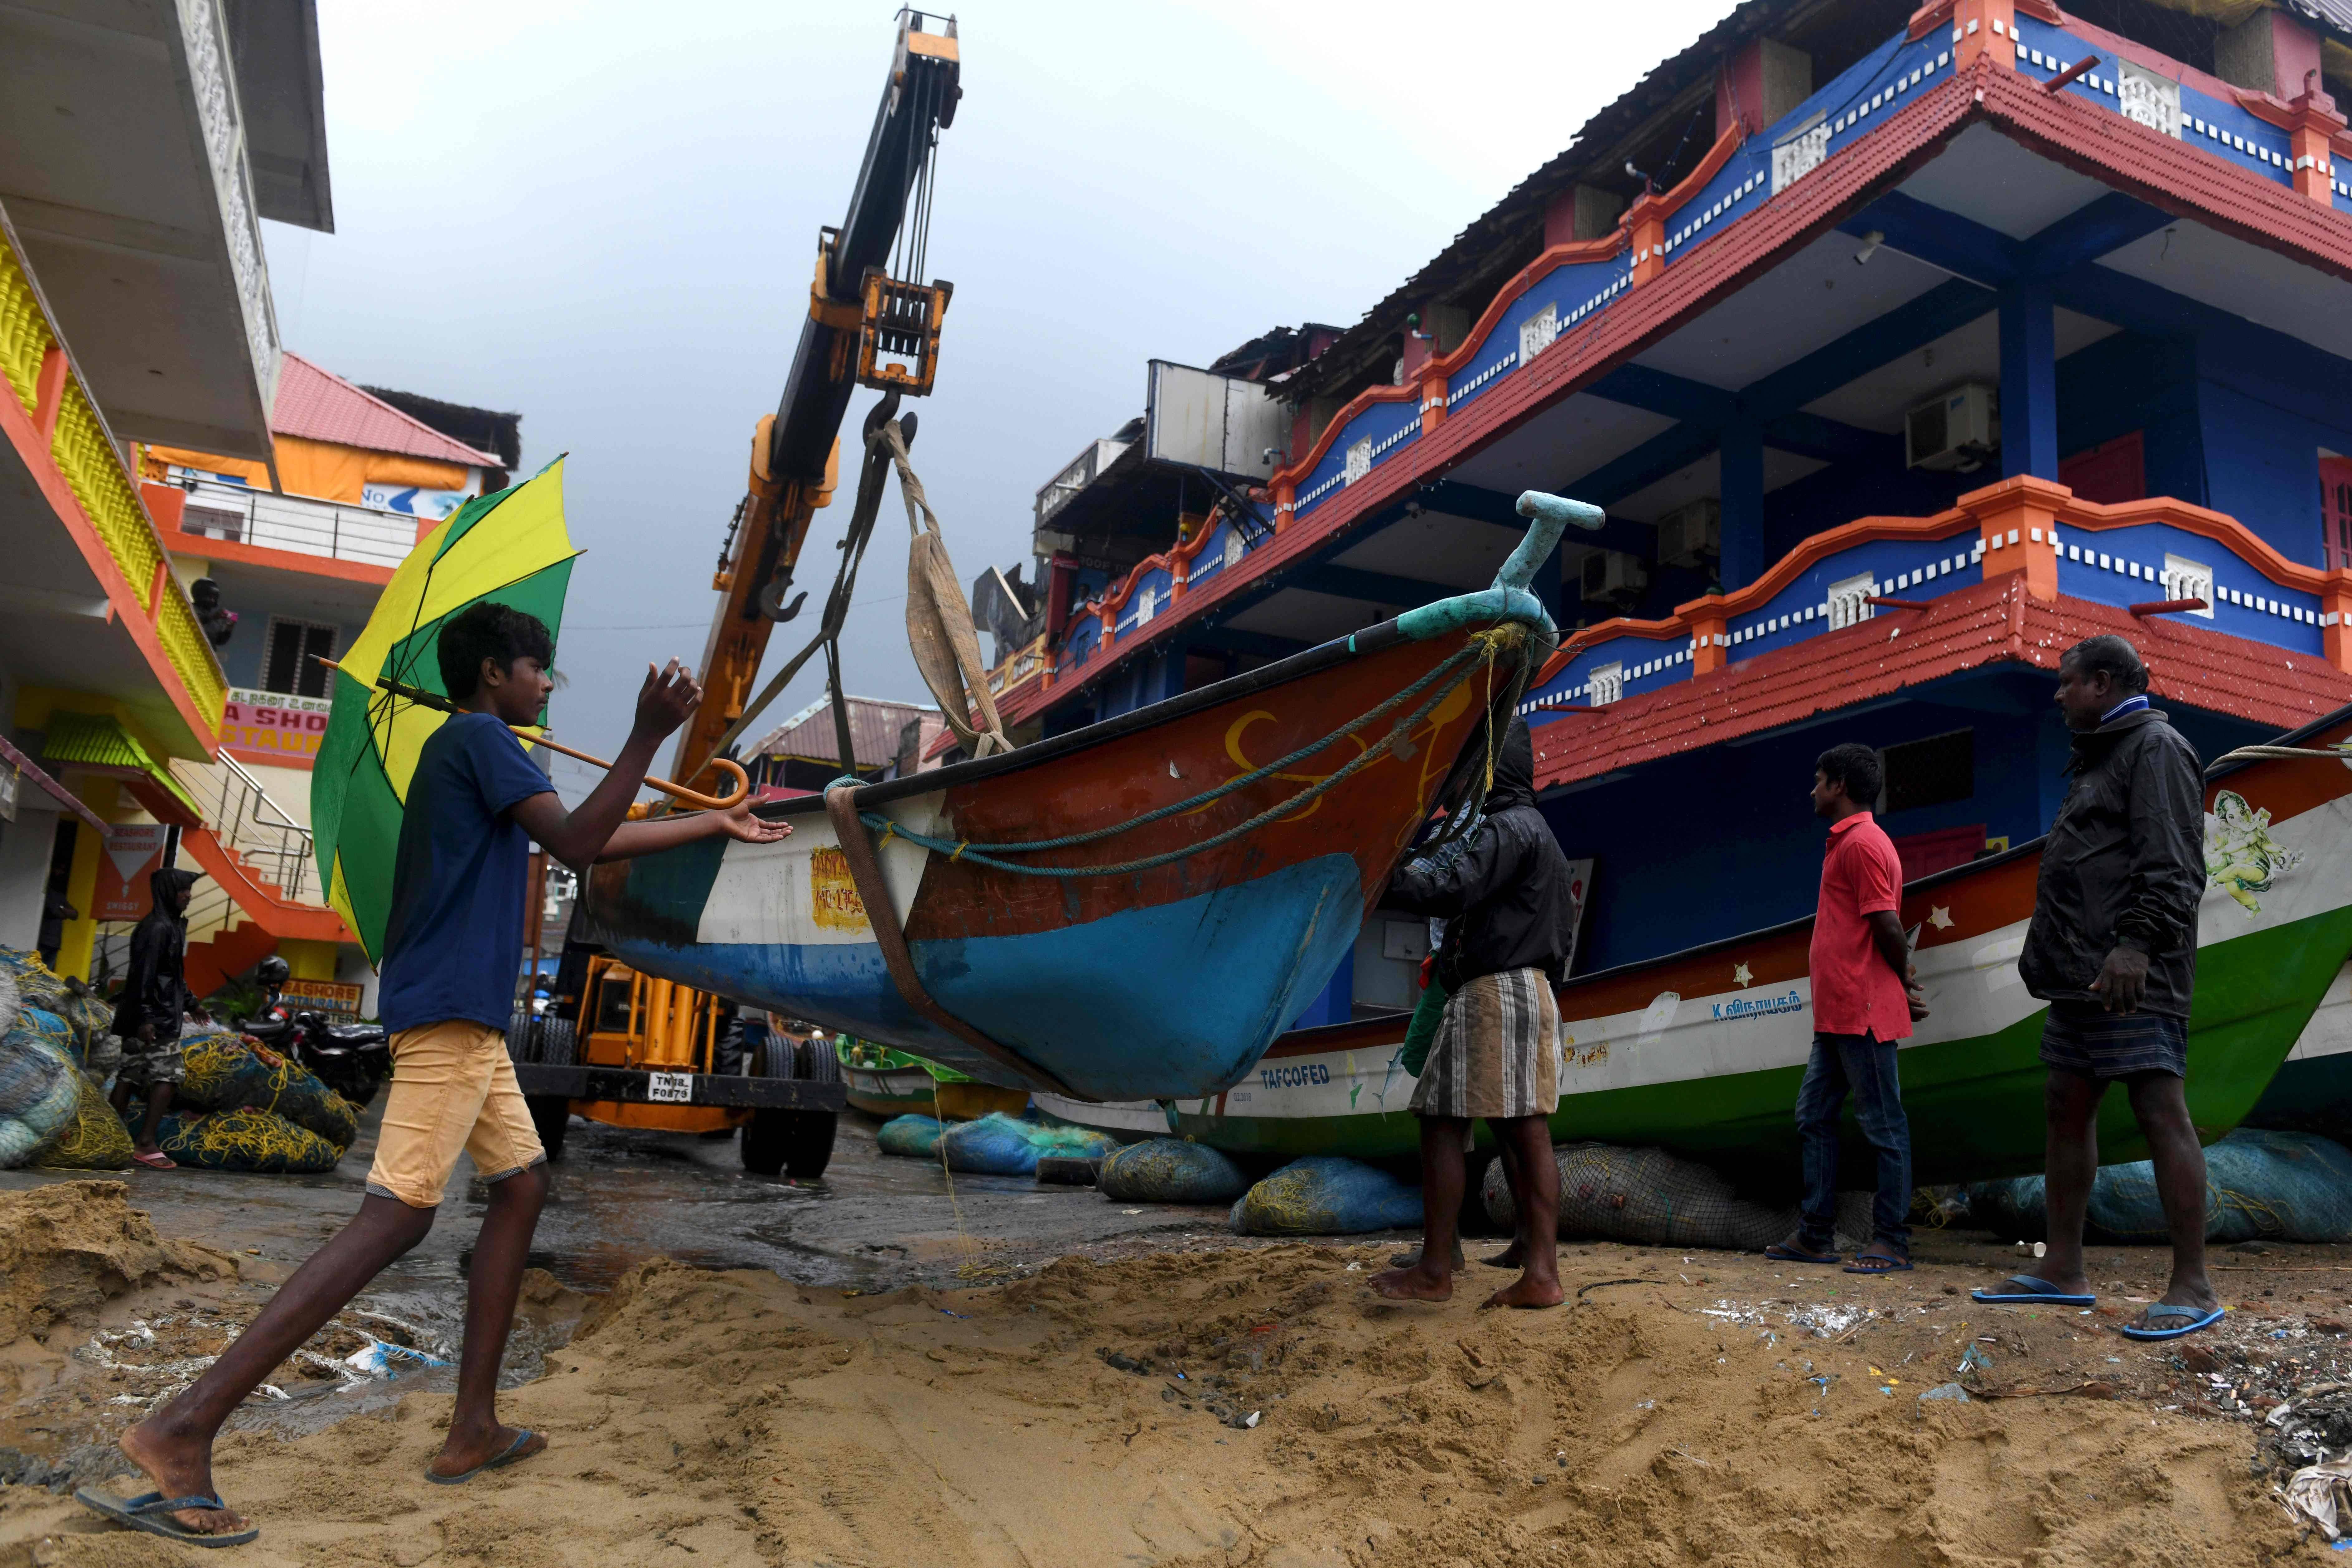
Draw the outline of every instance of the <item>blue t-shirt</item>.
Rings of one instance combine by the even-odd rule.
[[[380,990],[381,1021],[391,1032],[460,1019],[504,1029],[513,1013],[520,966],[530,851],[529,834],[507,815],[512,805],[552,788],[509,729],[489,714],[461,713],[452,717],[424,744],[411,782],[396,854]]]

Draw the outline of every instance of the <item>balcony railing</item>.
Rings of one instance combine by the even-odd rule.
[[[209,765],[175,761],[173,775],[194,801],[205,823],[221,844],[236,852],[257,879],[276,885],[288,900],[316,904],[324,899],[315,870],[312,832],[272,800],[256,776],[226,752]]]
[[[386,568],[396,567],[415,547],[421,530],[431,526],[431,520],[356,505],[278,494],[210,480],[183,480],[189,492],[181,521],[181,531],[189,535]]]

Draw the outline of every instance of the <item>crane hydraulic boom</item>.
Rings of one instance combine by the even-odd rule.
[[[671,776],[688,784],[708,772],[719,739],[743,712],[773,625],[795,616],[805,595],[786,599],[814,511],[829,504],[839,471],[839,433],[854,387],[862,384],[917,396],[932,389],[940,322],[953,286],[923,282],[938,132],[951,124],[961,89],[956,21],[902,10],[892,65],[845,217],[840,226],[821,228],[806,317],[776,414],[760,419],[753,434],[748,488],[720,553],[713,587],[721,595],[703,658],[704,703],[681,731]]]

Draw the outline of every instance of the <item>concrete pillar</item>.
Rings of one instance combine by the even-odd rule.
[[[2058,476],[2053,300],[2050,284],[2039,279],[2015,283],[2001,290],[1999,308],[2000,423],[2003,477],[2026,475],[2054,481]]]
[[[2321,54],[2318,34],[2305,22],[2284,9],[2259,8],[2235,26],[2224,30],[2215,38],[2214,73],[2234,86],[2270,94],[2285,101],[2318,87]]]
[[[1752,583],[1765,570],[1763,527],[1763,440],[1760,422],[1745,413],[1735,416],[1725,427],[1720,440],[1721,544],[1719,576],[1722,588],[1728,593]]]
[[[1593,186],[1578,184],[1555,195],[1546,207],[1544,243],[1546,248],[1603,238],[1614,231],[1625,206],[1624,198]]]
[[[1812,91],[1812,60],[1808,53],[1774,39],[1759,37],[1726,57],[1716,84],[1716,137],[1737,126],[1744,135],[1752,135],[1774,123],[1801,104]]]

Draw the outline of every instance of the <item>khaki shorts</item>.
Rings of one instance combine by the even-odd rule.
[[[460,1151],[470,1156],[482,1181],[499,1182],[546,1158],[513,1070],[502,1031],[469,1021],[456,1020],[398,1032],[389,1041],[394,1068],[367,1190],[420,1209],[438,1206]]]

